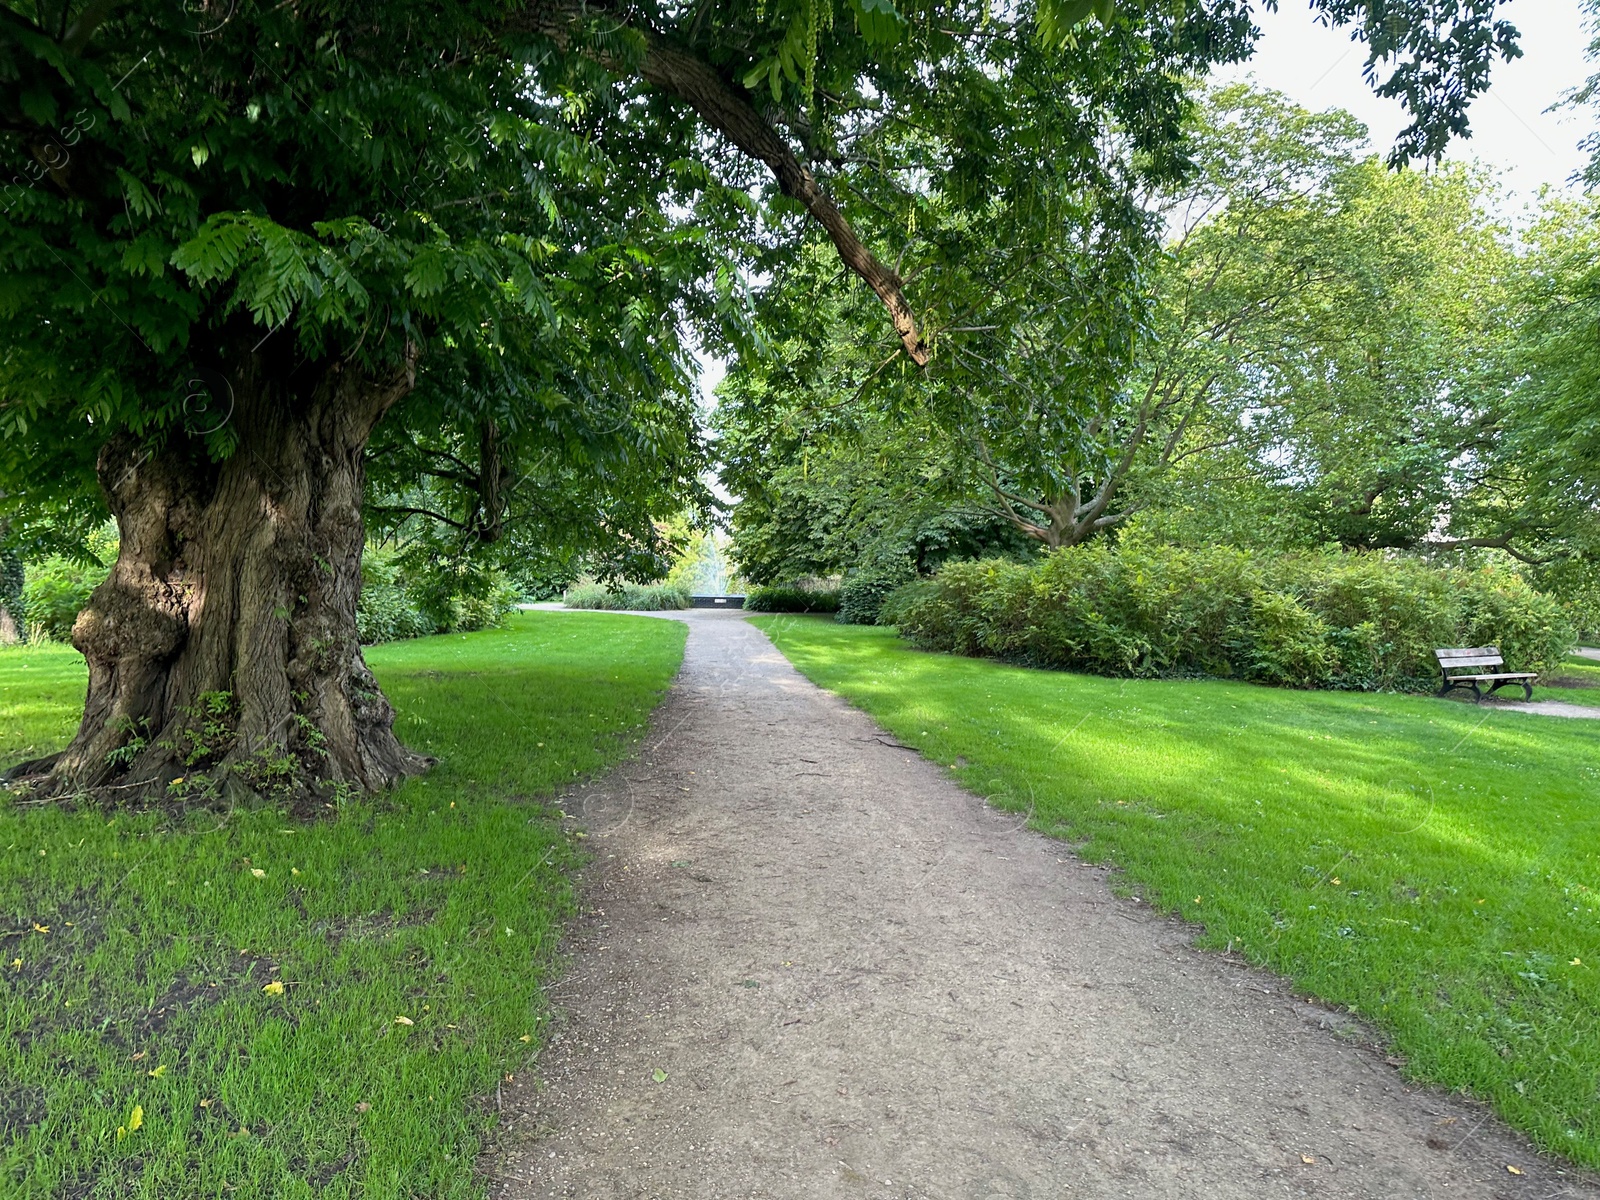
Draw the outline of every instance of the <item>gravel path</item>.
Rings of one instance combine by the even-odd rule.
[[[1409,1087],[1349,1019],[1298,1001],[1278,979],[1190,947],[1188,930],[1111,894],[1102,872],[984,805],[836,698],[809,684],[737,613],[691,612],[684,669],[639,758],[565,799],[597,856],[585,879],[586,913],[572,930],[570,971],[551,997],[564,1012],[536,1064],[502,1089],[503,1125],[489,1168],[496,1198],[1043,1200],[1064,1197],[1579,1197],[1600,1200],[1600,1186],[1535,1153],[1473,1103]]]

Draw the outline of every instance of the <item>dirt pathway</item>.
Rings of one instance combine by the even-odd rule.
[[[571,970],[552,997],[567,1012],[535,1067],[503,1090],[505,1120],[494,1163],[497,1198],[1041,1200],[1063,1197],[1600,1197],[1600,1189],[1536,1154],[1471,1103],[1408,1087],[1345,1019],[1297,1001],[1273,978],[1190,948],[1187,930],[1111,894],[1100,872],[970,796],[841,701],[808,683],[737,614],[693,613],[683,672],[639,758],[566,801],[587,826],[597,862],[585,880],[590,910],[573,931]]]

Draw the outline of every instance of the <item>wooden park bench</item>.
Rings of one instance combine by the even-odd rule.
[[[1498,688],[1519,682],[1524,689],[1525,699],[1531,700],[1532,690],[1531,683],[1539,676],[1531,672],[1451,674],[1452,670],[1504,666],[1504,660],[1496,646],[1469,648],[1441,648],[1434,651],[1439,663],[1443,682],[1439,695],[1443,696],[1453,689],[1470,687],[1477,702],[1482,700],[1484,693],[1479,685],[1489,682],[1488,694],[1492,695]]]

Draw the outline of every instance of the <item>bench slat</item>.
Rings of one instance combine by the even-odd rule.
[[[1499,655],[1498,647],[1491,646],[1483,647],[1455,648],[1440,648],[1433,650],[1436,656],[1440,661],[1464,657]]]
[[[1444,660],[1440,662],[1441,667],[1447,670],[1484,666],[1496,666],[1503,665],[1504,661],[1502,657],[1498,655]]]

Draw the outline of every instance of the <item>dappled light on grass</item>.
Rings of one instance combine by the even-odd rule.
[[[541,992],[572,897],[569,872],[579,855],[545,802],[561,787],[613,764],[634,745],[682,658],[682,625],[627,617],[542,613],[517,616],[506,630],[422,639],[370,649],[368,660],[400,712],[401,738],[442,761],[389,796],[351,802],[315,821],[296,822],[271,809],[186,814],[0,807],[0,1151],[0,1193],[168,1198],[177,1195],[479,1197],[473,1169],[498,1081],[521,1070],[542,1043],[547,1010]],[[59,745],[70,735],[82,697],[82,663],[70,649],[0,652],[0,759]]]
[[[1387,1032],[1412,1076],[1483,1095],[1544,1145],[1600,1167],[1600,730],[1594,723],[1510,712],[1416,696],[1292,691],[1213,681],[1133,681],[1039,671],[910,650],[888,630],[840,626],[819,618],[758,619],[802,672],[861,706],[901,740],[947,766],[963,784],[1050,834],[1077,843],[1084,858],[1116,864],[1120,889],[1201,924],[1202,945],[1231,949],[1292,978],[1304,991],[1353,1010]]]

